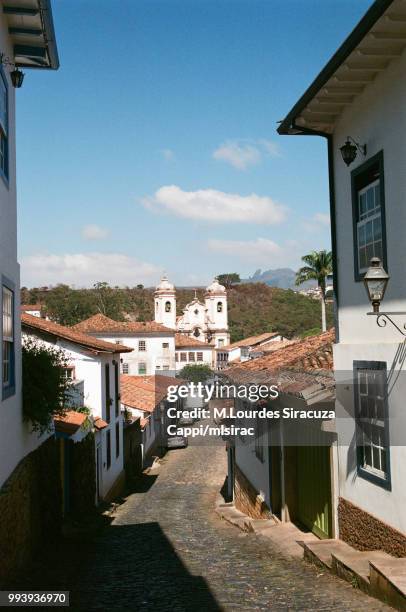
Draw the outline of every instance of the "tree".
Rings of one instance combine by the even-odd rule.
[[[213,376],[213,372],[208,365],[200,364],[191,364],[187,365],[179,372],[178,377],[188,381],[197,383],[206,381]]]
[[[299,269],[296,275],[296,285],[299,285],[309,280],[316,280],[320,290],[322,310],[322,332],[326,331],[326,304],[325,300],[326,284],[326,276],[332,272],[332,255],[331,251],[322,250],[320,251],[313,251],[309,254],[302,257],[302,260],[306,265]]]
[[[52,421],[55,416],[63,416],[67,408],[69,393],[72,384],[65,374],[69,361],[62,349],[47,346],[42,342],[32,338],[26,338],[22,344],[22,388],[23,418],[31,424],[32,430],[41,434],[52,429]]]
[[[223,285],[224,285],[226,289],[230,289],[232,285],[237,284],[241,282],[240,275],[237,273],[226,273],[218,275],[218,282]]]

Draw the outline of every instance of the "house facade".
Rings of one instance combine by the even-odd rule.
[[[117,322],[101,314],[97,314],[75,325],[73,329],[112,343],[120,343],[132,348],[132,352],[122,355],[121,372],[128,375],[152,376],[157,372],[175,372],[175,333],[172,329],[154,321],[148,322]]]
[[[124,478],[123,449],[123,422],[120,405],[120,362],[121,354],[131,351],[131,348],[103,341],[47,320],[23,313],[22,318],[23,338],[33,337],[50,346],[61,348],[68,362],[66,376],[71,379],[73,388],[71,395],[67,402],[72,409],[85,407],[89,409],[94,421],[95,448],[93,460],[96,466],[96,502],[113,498],[122,487]]]
[[[335,482],[331,476],[336,446],[334,423],[327,415],[334,407],[335,395],[332,368],[332,353],[333,331],[282,347],[268,355],[236,365],[223,371],[221,376],[239,388],[263,385],[277,385],[278,396],[271,400],[261,400],[253,402],[239,398],[234,399],[234,418],[228,422],[248,431],[248,435],[241,434],[228,440],[228,480],[236,508],[253,518],[268,518],[272,515],[282,522],[297,521],[322,538],[332,537],[336,533],[333,512],[335,500]],[[298,421],[283,418],[284,409],[303,411],[326,412],[326,418],[312,418]],[[273,415],[264,416],[260,411],[269,411]],[[255,414],[251,418],[247,417],[253,410]]]
[[[17,261],[16,154],[15,132],[16,115],[16,92],[11,79],[12,73],[16,68],[57,69],[59,64],[52,18],[52,12],[49,0],[42,2],[35,0],[31,3],[30,9],[26,15],[19,2],[11,0],[0,14],[0,51],[2,58],[0,65],[0,280],[1,284],[0,301],[2,313],[2,324],[0,328],[1,379],[0,404],[0,486],[4,483],[21,459],[36,448],[41,442],[38,436],[30,434],[28,427],[23,423],[21,401],[21,366],[19,304],[19,265]],[[27,19],[38,32],[35,36],[24,30],[27,26]],[[29,78],[34,78],[34,72],[30,72]]]
[[[174,408],[182,411],[184,400],[178,397],[176,402],[169,402],[167,396],[169,387],[176,387],[183,382],[170,376],[159,375],[151,376],[137,376],[121,375],[121,406],[127,423],[139,419],[142,435],[142,462],[143,466],[154,454],[162,454],[166,448],[166,441],[168,436],[167,427],[177,420],[168,415],[168,408]]]
[[[226,346],[215,349],[216,359],[216,369],[221,370],[228,367],[229,364],[243,361],[260,356],[270,348],[273,342],[279,343],[285,339],[276,332],[267,332],[262,334],[242,339]],[[279,344],[274,345],[275,349]]]
[[[337,338],[334,348],[334,365],[337,389],[336,422],[338,441],[336,464],[338,498],[336,507],[339,536],[357,548],[365,549],[382,548],[391,554],[406,555],[406,493],[404,485],[406,474],[406,423],[404,405],[405,389],[403,329],[406,306],[406,282],[404,272],[406,253],[404,234],[406,175],[404,171],[406,142],[402,128],[406,120],[406,4],[401,0],[377,0],[281,124],[278,131],[282,133],[324,136],[328,145],[331,215]],[[381,310],[391,313],[389,318],[366,315],[371,309],[362,281],[372,257],[378,257],[391,277]]]
[[[175,357],[176,371],[179,371],[187,365],[206,365],[212,369],[214,366],[214,347],[210,344],[208,344],[197,339],[192,336],[188,336],[180,333],[175,333]]]

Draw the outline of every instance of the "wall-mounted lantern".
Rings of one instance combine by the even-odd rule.
[[[12,84],[15,88],[20,88],[23,83],[25,74],[18,68],[16,66],[14,62],[8,57],[4,53],[0,53],[0,63],[4,66],[9,66],[14,68],[10,72],[10,76]]]
[[[364,277],[364,283],[368,296],[373,308],[372,312],[366,314],[376,317],[376,322],[379,327],[386,327],[388,320],[392,326],[396,328],[399,333],[406,337],[406,323],[403,324],[402,328],[393,320],[392,316],[406,316],[406,312],[380,312],[380,306],[382,301],[390,278],[383,266],[379,258],[373,257],[370,262],[370,266],[367,271]]]
[[[356,158],[358,151],[366,157],[367,149],[366,145],[361,145],[354,140],[351,136],[347,136],[347,139],[345,143],[340,149],[343,160],[348,167]]]

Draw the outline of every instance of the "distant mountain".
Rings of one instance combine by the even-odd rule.
[[[304,283],[298,288],[295,284],[296,273],[293,269],[287,268],[281,268],[279,269],[262,271],[261,269],[256,270],[252,276],[246,279],[241,280],[242,283],[252,283],[261,282],[273,287],[276,287],[284,289],[306,289],[317,285],[316,281],[308,281]]]

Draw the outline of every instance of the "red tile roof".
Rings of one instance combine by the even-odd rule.
[[[298,341],[278,349],[261,357],[241,363],[238,368],[246,371],[275,371],[289,367],[294,367],[305,371],[318,369],[331,370],[333,365],[332,354],[332,344],[334,340],[334,330],[332,329],[327,332]]]
[[[39,311],[43,309],[43,308],[42,304],[36,303],[38,304],[29,304],[21,305],[20,308],[21,311]]]
[[[180,333],[175,333],[175,348],[193,347],[200,348],[213,348],[211,345],[201,341],[193,337]]]
[[[53,336],[55,338],[60,338],[93,350],[97,352],[118,353],[124,353],[131,352],[133,349],[120,344],[115,344],[98,339],[75,330],[72,328],[63,326],[51,321],[40,318],[26,313],[22,313],[21,318],[22,326],[25,332],[41,333]]]
[[[140,322],[131,322],[127,321],[121,322],[116,321],[100,313],[99,313],[73,326],[72,329],[82,332],[94,334],[101,333],[111,334],[118,333],[132,335],[136,335],[140,333],[169,332],[174,333],[174,330],[154,321]]]
[[[272,338],[276,337],[280,335],[278,332],[267,332],[256,336],[252,336],[235,342],[219,349],[220,350],[229,350],[234,348],[243,347],[249,347],[254,346],[258,344],[272,340]]]
[[[105,421],[99,416],[95,416],[93,419],[93,423],[94,427],[98,430],[101,430],[107,427],[108,427],[108,423]]]
[[[159,403],[166,397],[169,385],[180,385],[185,381],[172,377],[158,375],[145,376],[121,375],[120,379],[121,395],[121,400],[124,405],[141,410],[145,412],[153,412]]]
[[[58,416],[54,418],[55,430],[59,433],[65,433],[69,435],[75,434],[82,426],[85,422],[87,418],[86,414],[77,412],[72,410],[73,411],[68,411],[62,416]]]

